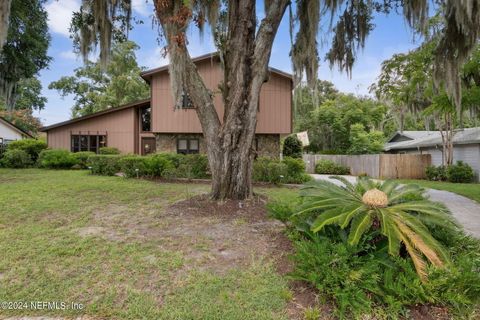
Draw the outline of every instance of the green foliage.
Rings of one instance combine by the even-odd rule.
[[[373,131],[369,132],[365,131],[363,124],[358,123],[354,124],[350,127],[350,146],[346,153],[353,154],[372,154],[381,153],[385,142],[385,138],[382,131]]]
[[[3,156],[0,162],[1,166],[9,168],[26,168],[31,166],[34,162],[29,154],[25,150],[8,148],[3,154]]]
[[[43,108],[45,100],[41,96],[34,94],[39,92],[38,87],[41,84],[34,78],[39,71],[47,67],[51,59],[47,54],[50,38],[47,21],[47,13],[43,5],[44,0],[12,0],[7,40],[0,53],[0,81],[2,84],[2,98],[6,101],[7,110],[12,110],[16,108],[15,103],[17,98],[20,98],[19,102],[19,107],[24,108],[39,109]],[[32,95],[25,92],[25,87],[33,88]],[[30,81],[30,85],[25,83]]]
[[[45,150],[47,148],[47,144],[46,142],[42,140],[32,139],[22,139],[24,140],[19,140],[11,142],[8,146],[9,150],[22,150],[24,151],[31,157],[32,161],[36,162],[41,151]]]
[[[120,172],[120,160],[122,157],[118,155],[95,155],[89,157],[87,163],[91,169],[91,173],[97,175],[101,175],[112,176],[119,172]]]
[[[147,174],[154,177],[165,177],[166,173],[174,170],[176,164],[178,166],[180,159],[178,162],[173,160],[177,160],[179,159],[173,156],[177,154],[169,153],[160,153],[158,154],[150,155],[146,157],[145,161],[146,171]]]
[[[338,164],[331,160],[327,159],[322,159],[317,162],[315,166],[315,173],[320,174],[325,174],[342,175],[346,175],[350,174],[350,169],[347,167],[340,164]]]
[[[358,245],[363,235],[373,230],[379,230],[381,237],[388,241],[387,251],[391,256],[398,256],[403,245],[412,260],[420,277],[424,280],[426,276],[426,267],[425,258],[433,265],[437,267],[444,267],[449,261],[448,255],[444,248],[429,232],[425,224],[438,225],[447,228],[455,229],[456,224],[446,208],[442,205],[425,200],[415,200],[422,196],[424,190],[415,185],[400,186],[395,182],[390,180],[380,183],[375,182],[367,178],[360,178],[355,186],[343,178],[337,177],[346,186],[339,186],[327,181],[318,181],[305,186],[303,190],[304,203],[296,214],[314,213],[314,220],[311,225],[311,231],[315,233],[320,231],[329,225],[338,225],[343,229],[349,227],[348,238],[348,244],[354,246]]]
[[[177,157],[180,159],[179,163],[174,172],[174,176],[178,178],[185,178],[202,179],[210,177],[208,159],[206,155],[202,154],[188,154]]]
[[[79,164],[77,158],[70,152],[66,150],[62,149],[49,149],[41,151],[39,155],[37,162],[40,167],[52,169],[70,169],[73,165]]]
[[[75,117],[86,115],[109,108],[148,98],[150,93],[149,87],[139,75],[143,68],[138,66],[135,51],[139,48],[134,42],[126,41],[127,42],[115,43],[112,49],[112,55],[106,67],[103,68],[100,61],[94,62],[88,61],[85,66],[75,69],[75,75],[63,77],[49,85],[49,89],[55,89],[59,91],[62,96],[74,95],[75,104],[72,108],[72,115]]]
[[[119,162],[120,171],[123,173],[126,178],[132,178],[143,177],[147,175],[146,157],[138,156],[125,156],[120,159]]]
[[[83,152],[79,152],[73,153],[74,158],[77,160],[77,164],[80,169],[87,169],[88,166],[87,161],[88,163],[88,158],[95,155],[95,153],[90,151],[81,151]]]
[[[99,149],[99,154],[108,155],[116,155],[120,154],[120,150],[114,147],[102,147],[100,148]]]
[[[323,151],[338,154],[346,153],[352,145],[351,136],[351,128],[356,124],[362,124],[365,132],[368,134],[372,132],[372,136],[368,136],[368,140],[378,140],[376,130],[384,131],[387,136],[396,130],[387,112],[388,108],[377,101],[367,98],[360,98],[352,95],[340,94],[336,94],[331,98],[320,101],[310,113],[305,114],[301,124],[295,124],[297,132],[307,130],[309,135],[310,145],[305,148],[310,151],[323,153]]]
[[[303,160],[287,157],[282,161],[265,157],[261,157],[254,161],[253,174],[253,180],[255,181],[266,182],[275,184],[284,183],[303,183],[311,180],[311,177],[305,173],[305,167]]]
[[[296,135],[290,135],[284,140],[283,147],[283,156],[286,157],[298,158],[302,158],[302,149],[303,149],[301,141],[298,139]]]
[[[435,181],[445,181],[447,180],[446,167],[444,166],[435,166],[431,165],[426,168],[426,175],[428,180]]]
[[[449,182],[458,183],[469,183],[473,181],[474,176],[474,172],[471,166],[470,166],[462,161],[458,161],[455,165],[451,165],[447,167],[447,171],[446,175]]]

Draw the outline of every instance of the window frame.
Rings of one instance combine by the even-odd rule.
[[[190,138],[181,137],[177,138],[176,148],[177,150],[177,154],[199,154],[200,152],[200,139],[198,138]],[[186,140],[187,145],[187,149],[180,149],[179,147],[181,139],[182,140]],[[191,143],[192,141],[196,141],[197,145],[197,149],[191,149]]]
[[[84,134],[80,133],[76,134],[71,133],[70,138],[70,151],[74,153],[78,152],[82,152],[89,151],[94,152],[98,154],[101,147],[107,147],[107,134]],[[82,148],[81,141],[82,137],[86,137],[86,147],[87,148]],[[95,137],[96,142],[94,148],[91,144],[91,137]],[[105,141],[102,146],[101,141]],[[77,141],[75,144],[75,139]],[[83,151],[82,149],[87,149]]]
[[[152,132],[152,110],[151,105],[150,105],[143,107],[139,108],[139,117],[140,125],[139,123],[140,131],[143,133],[147,133]],[[150,109],[149,114],[149,129],[148,131],[144,130],[144,119],[143,115],[146,109],[147,110]]]

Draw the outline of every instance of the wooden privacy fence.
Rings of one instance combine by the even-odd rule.
[[[418,179],[425,178],[425,171],[427,166],[431,165],[431,154],[425,154],[421,155],[413,154],[384,154],[362,155],[324,155],[304,154],[303,159],[306,165],[306,171],[309,173],[315,173],[315,164],[322,159],[326,159],[350,168],[351,175],[357,175],[366,174],[373,178],[386,179],[386,178],[409,179]]]

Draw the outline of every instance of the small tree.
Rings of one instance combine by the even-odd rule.
[[[287,157],[298,158],[302,158],[302,149],[303,149],[301,141],[298,139],[296,135],[290,135],[284,140],[283,151],[283,156]]]
[[[358,123],[351,126],[350,131],[350,147],[347,152],[350,154],[371,154],[378,153],[382,152],[385,139],[383,132],[379,131],[375,131],[367,132],[362,124]]]

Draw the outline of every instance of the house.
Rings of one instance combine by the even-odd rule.
[[[186,95],[183,108],[179,109],[175,108],[170,86],[168,65],[141,73],[142,78],[150,85],[151,95],[149,99],[109,109],[42,128],[41,131],[47,132],[47,143],[50,148],[60,148],[74,151],[96,151],[103,146],[115,147],[124,153],[147,154],[156,152],[205,153],[206,149],[201,127],[195,108]],[[259,155],[278,157],[280,153],[280,138],[291,133],[292,129],[292,75],[270,67],[270,78],[262,87],[257,120],[255,147]],[[223,105],[219,85],[223,78],[223,74],[218,55],[214,53],[193,59],[196,66],[207,87],[213,93],[215,106],[220,118],[223,119]]]
[[[29,133],[16,126],[12,123],[2,117],[0,117],[0,144],[8,144],[8,143],[13,141],[18,140],[29,138],[33,138]]]
[[[431,154],[432,161],[432,165],[443,165],[443,152],[441,135],[439,131],[404,131],[395,133],[387,142],[384,147],[384,151],[388,153],[423,154]],[[480,127],[476,127],[455,131],[453,139],[453,157],[454,161],[462,161],[470,165],[475,172],[477,182],[480,176]]]

